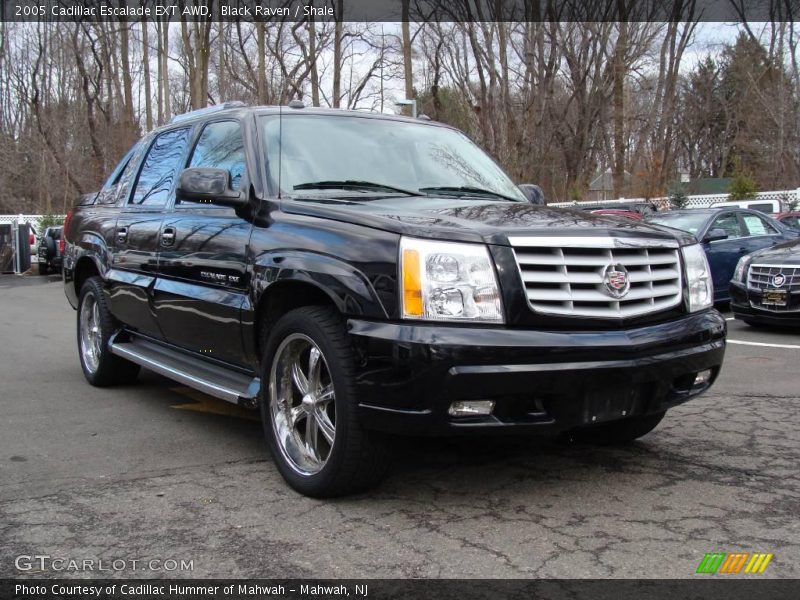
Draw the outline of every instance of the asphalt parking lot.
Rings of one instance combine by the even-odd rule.
[[[259,425],[251,416],[146,371],[136,386],[108,389],[91,388],[82,377],[75,348],[74,315],[56,278],[0,278],[0,578],[41,574],[16,570],[15,557],[36,554],[78,559],[192,560],[194,570],[165,572],[125,569],[115,575],[130,577],[443,577],[690,578],[706,552],[762,551],[775,554],[763,577],[800,578],[800,332],[755,330],[730,320],[729,345],[722,375],[710,394],[673,410],[655,432],[627,448],[598,448],[527,439],[397,440],[395,468],[383,485],[369,494],[332,501],[311,500],[293,493],[282,481],[265,450]]]

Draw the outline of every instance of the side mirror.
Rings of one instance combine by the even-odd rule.
[[[704,244],[705,243],[727,239],[729,237],[727,233],[724,229],[718,228],[714,228],[707,233],[703,240]]]
[[[247,199],[242,193],[230,189],[230,174],[228,170],[213,168],[203,168],[198,167],[185,169],[181,172],[176,192],[176,202],[185,202],[203,203],[235,207],[241,206],[247,203]]]
[[[545,201],[544,194],[540,186],[533,184],[520,184],[518,187],[532,205],[545,205]]]

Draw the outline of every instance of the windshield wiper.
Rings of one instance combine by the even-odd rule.
[[[516,202],[520,202],[520,200],[494,191],[471,186],[438,186],[432,187],[419,188],[421,192],[431,193],[439,192],[449,195],[464,196],[468,195],[488,197],[499,198]]]
[[[340,181],[332,180],[324,180],[326,181],[309,182],[300,184],[293,186],[293,190],[328,189],[337,189],[363,191],[373,191],[399,193],[411,196],[421,196],[421,193],[392,186],[373,182],[356,180],[344,180]]]

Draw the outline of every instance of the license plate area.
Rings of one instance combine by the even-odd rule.
[[[597,423],[625,418],[642,412],[641,402],[645,396],[642,385],[609,385],[598,388],[587,390],[584,397],[584,407],[583,422],[587,424]]]
[[[783,307],[787,306],[788,298],[786,290],[764,290],[762,294],[762,306]]]

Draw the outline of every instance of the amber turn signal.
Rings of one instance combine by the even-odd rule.
[[[403,312],[405,317],[423,317],[423,304],[421,280],[421,269],[419,252],[416,249],[403,249],[403,259],[402,263],[403,267]]]

